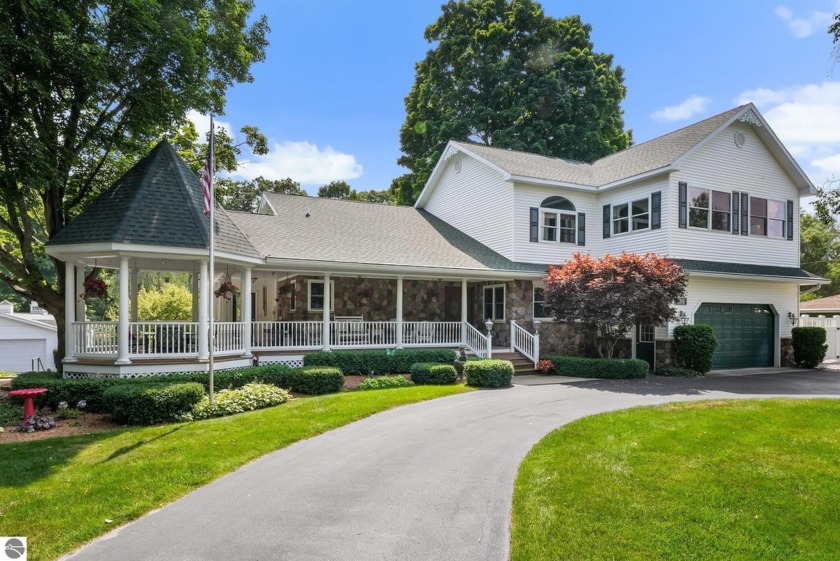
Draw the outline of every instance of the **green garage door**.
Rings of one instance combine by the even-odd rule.
[[[772,366],[774,355],[774,335],[775,317],[769,306],[763,305],[708,303],[703,303],[695,315],[694,323],[713,326],[718,343],[713,359],[712,369]]]

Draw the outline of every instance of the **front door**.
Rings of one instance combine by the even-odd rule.
[[[636,359],[645,360],[649,365],[651,371],[655,371],[655,328],[651,325],[636,325]]]

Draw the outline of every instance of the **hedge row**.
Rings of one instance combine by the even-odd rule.
[[[201,384],[207,390],[209,383],[209,376],[205,373],[176,374],[147,378],[126,379],[118,378],[65,379],[49,373],[32,373],[15,378],[11,384],[13,389],[40,387],[48,388],[48,392],[36,398],[36,406],[41,407],[47,405],[55,409],[60,402],[65,401],[73,408],[81,399],[87,402],[86,410],[90,412],[109,412],[103,401],[103,393],[111,387],[154,384],[163,385],[192,382]],[[341,371],[333,368],[314,368],[292,369],[282,364],[274,364],[237,370],[227,370],[214,373],[214,388],[218,390],[239,388],[250,383],[258,383],[269,384],[303,394],[314,395],[336,392],[342,388],[344,380]]]
[[[102,404],[116,422],[137,425],[148,425],[163,421],[170,421],[190,411],[205,395],[204,386],[195,382],[169,384],[151,383],[123,384],[111,386],[102,393]]]
[[[513,364],[509,361],[493,359],[481,359],[483,360],[467,361],[464,365],[464,374],[468,385],[478,387],[490,387],[494,388],[510,386],[514,372]]]
[[[826,338],[826,330],[821,327],[796,327],[792,329],[792,343],[795,363],[800,366],[806,368],[814,368],[823,362],[827,351]]]
[[[397,375],[389,376],[385,376],[371,377],[366,379],[358,386],[357,390],[373,390],[397,388],[404,387],[408,387],[413,385],[413,383],[402,375]]]
[[[430,362],[414,363],[410,369],[411,379],[415,384],[430,385],[437,385],[452,384],[456,382],[457,378],[457,373],[453,364],[438,363]]]
[[[546,356],[545,358],[551,361],[554,366],[554,374],[573,377],[616,379],[643,378],[648,374],[649,366],[646,361],[638,359],[609,359],[556,356]]]
[[[413,364],[426,362],[447,363],[452,364],[456,357],[455,351],[450,349],[397,349],[397,350],[345,351],[326,351],[311,353],[304,356],[304,366],[325,366],[339,368],[346,374],[362,374],[366,375],[374,372],[379,374],[390,373],[409,373]]]

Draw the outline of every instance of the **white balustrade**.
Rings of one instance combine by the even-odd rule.
[[[74,357],[116,355],[118,348],[118,339],[117,322],[107,321],[90,321],[86,322],[72,322],[73,341],[67,343],[72,345],[72,353]]]
[[[408,322],[403,322],[403,345],[409,347],[426,347],[449,346],[456,346],[461,344],[461,322],[445,322],[412,321]]]
[[[195,355],[197,351],[198,324],[194,322],[168,321],[129,322],[129,352],[131,357],[155,357],[159,356],[176,357],[186,357]]]
[[[258,350],[277,349],[317,349],[322,347],[323,325],[321,321],[280,321],[278,322],[252,322],[252,349]]]
[[[339,348],[343,347],[370,348],[395,347],[397,343],[397,322],[383,321],[336,321],[330,324],[330,346]]]
[[[518,351],[536,364],[539,359],[539,336],[530,333],[519,325],[513,320],[511,320],[511,336],[512,346],[514,350]]]
[[[465,321],[464,323],[466,335],[466,340],[462,343],[477,356],[481,358],[491,358],[491,342],[489,337]]]
[[[227,354],[240,354],[244,353],[244,330],[245,324],[241,322],[214,322],[215,344],[215,353],[220,355]]]

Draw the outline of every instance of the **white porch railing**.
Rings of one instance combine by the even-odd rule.
[[[106,321],[89,321],[87,322],[73,322],[72,327],[73,334],[72,347],[73,356],[90,357],[117,355],[118,347],[118,322]]]
[[[244,332],[245,324],[241,322],[214,322],[215,340],[215,354],[240,354],[244,353]]]
[[[330,324],[330,346],[336,348],[360,348],[393,347],[397,345],[397,323],[388,321],[337,321]]]
[[[516,323],[515,320],[511,320],[511,344],[512,350],[518,351],[532,361],[536,365],[539,359],[539,334],[532,334]]]
[[[462,344],[461,335],[462,327],[461,322],[433,322],[423,321],[421,322],[403,322],[402,339],[403,345],[415,347],[456,346]]]
[[[188,357],[196,354],[198,341],[198,323],[192,322],[174,321],[170,322],[158,321],[149,321],[145,322],[129,322],[129,352],[132,357],[154,357],[158,356],[177,357]]]
[[[464,322],[466,336],[463,344],[477,356],[484,358],[492,358],[492,351],[491,338],[481,332],[473,326],[466,322]]]
[[[319,321],[281,321],[279,322],[252,322],[252,348],[258,350],[283,348],[296,349],[318,349],[322,347],[323,331],[323,323]]]

